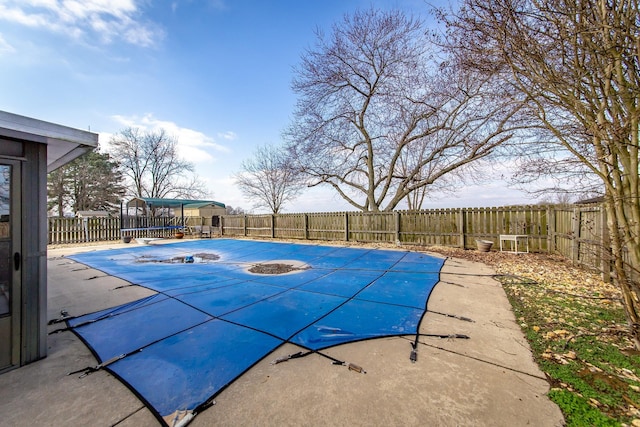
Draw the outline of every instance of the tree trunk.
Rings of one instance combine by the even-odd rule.
[[[616,207],[612,197],[607,197],[605,204],[605,208],[607,212],[607,219],[614,264],[615,280],[619,287],[622,294],[622,300],[630,330],[630,333],[636,349],[640,349],[640,302],[638,298],[640,294],[638,284],[633,278],[634,274],[634,269],[637,268],[637,262],[632,261],[635,257],[635,253],[630,253],[631,263],[627,265],[624,261],[625,257],[624,232],[621,228],[618,219],[619,211]],[[632,247],[630,252],[635,251]]]

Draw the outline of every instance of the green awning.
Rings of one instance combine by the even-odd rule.
[[[216,201],[208,200],[178,199],[158,198],[135,198],[126,203],[127,208],[134,207],[155,207],[176,208],[180,208],[180,207],[193,209],[211,205],[223,208],[226,208],[225,204]]]

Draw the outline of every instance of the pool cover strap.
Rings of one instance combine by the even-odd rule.
[[[284,362],[288,361],[292,359],[299,358],[306,356],[313,353],[310,351],[305,352],[301,351],[296,353],[280,357],[271,362],[271,365],[275,365]]]
[[[271,362],[271,365],[275,365],[281,363],[294,359],[301,358],[311,354],[317,354],[331,360],[333,365],[346,366],[350,370],[358,373],[362,373],[366,374],[366,371],[360,366],[353,363],[349,363],[345,362],[321,352],[316,350],[317,351],[308,351],[304,352],[302,351],[284,356],[278,358]]]
[[[72,375],[82,373],[79,378],[85,377],[94,372],[96,372],[108,366],[113,363],[126,357],[133,353],[137,352],[142,350],[137,350],[129,354],[121,354],[103,362],[93,367],[88,367],[78,370],[70,372],[66,375]]]

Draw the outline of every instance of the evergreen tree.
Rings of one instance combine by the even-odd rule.
[[[54,209],[59,216],[63,216],[65,211],[75,212],[86,210],[103,210],[116,213],[121,200],[125,193],[122,174],[118,169],[118,164],[106,153],[100,153],[97,148],[49,174],[48,181],[48,207],[50,211]]]

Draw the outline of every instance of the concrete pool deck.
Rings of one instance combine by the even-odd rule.
[[[544,394],[550,389],[544,375],[533,361],[529,347],[516,321],[501,285],[491,277],[492,270],[483,264],[449,258],[442,269],[441,281],[431,295],[427,313],[421,326],[422,334],[467,334],[471,339],[457,339],[421,337],[416,364],[409,360],[413,337],[394,337],[363,341],[326,349],[323,353],[361,366],[367,374],[357,373],[316,354],[274,365],[273,360],[300,350],[289,343],[270,354],[215,397],[215,405],[198,415],[189,426],[273,425],[342,425],[547,426],[560,426],[564,423],[560,410]],[[83,378],[68,372],[98,364],[91,353],[72,332],[49,335],[48,358],[0,375],[0,426],[56,426],[79,425],[106,426],[158,426],[158,421],[128,388],[106,371],[99,371]],[[125,245],[63,248],[48,250],[48,319],[58,318],[63,308],[71,315],[78,315],[110,307],[147,296],[154,292],[125,282],[68,259],[66,255],[82,251],[106,249]],[[434,312],[455,314],[473,319],[473,323],[441,315]],[[65,324],[49,326],[51,332]]]

